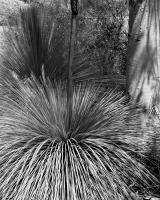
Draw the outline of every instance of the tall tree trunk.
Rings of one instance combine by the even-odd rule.
[[[159,92],[160,90],[160,83],[159,79],[160,75],[160,0],[129,0],[129,31],[128,54],[127,79],[127,85],[129,92],[131,96],[136,102],[140,102],[144,107],[146,109],[151,111],[155,106],[157,107],[160,102]]]

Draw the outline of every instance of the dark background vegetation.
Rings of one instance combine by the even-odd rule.
[[[126,86],[125,80],[126,70],[126,64],[128,32],[128,27],[127,23],[128,15],[128,10],[126,0],[106,0],[98,3],[95,1],[85,1],[83,8],[80,4],[79,9],[79,13],[77,23],[77,28],[75,50],[74,66],[73,73],[75,73],[75,80],[78,81],[82,79],[85,80],[91,80],[93,79],[103,84],[107,87],[117,88],[124,91]],[[28,1],[21,1],[27,4],[31,3],[40,6],[46,6],[46,9],[51,9],[51,16],[55,16],[56,31],[55,38],[56,60],[55,62],[59,65],[66,65],[68,53],[68,48],[70,29],[70,19],[71,13],[70,8],[66,1],[54,1],[54,11],[50,6],[50,1],[38,0]],[[15,6],[10,5],[11,7],[10,11],[5,11],[5,14],[0,11],[1,21],[0,19],[1,25],[6,25],[6,22],[9,18],[9,23],[14,26],[17,13]],[[14,1],[10,1],[11,5]]]

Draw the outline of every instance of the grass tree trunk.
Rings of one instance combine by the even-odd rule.
[[[152,111],[158,108],[159,102],[160,80],[159,82],[160,72],[160,24],[159,26],[160,20],[160,0],[129,0],[129,34],[128,53],[127,84],[131,97],[137,102],[141,103],[146,110]]]

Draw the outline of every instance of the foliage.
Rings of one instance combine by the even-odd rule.
[[[68,47],[70,28],[70,11],[66,8],[57,3],[53,8],[52,5],[33,5],[26,9],[21,11],[21,18],[17,20],[17,26],[14,31],[12,27],[10,30],[11,34],[6,34],[9,45],[5,46],[2,57],[6,67],[17,72],[20,77],[24,76],[28,77],[31,71],[37,76],[40,76],[43,66],[45,75],[53,79],[58,76],[65,80],[66,68],[68,60]],[[110,4],[106,1],[103,7],[105,8],[101,11],[99,7],[93,10],[92,7],[84,10],[84,12],[80,12],[78,21],[77,39],[75,49],[74,68],[72,69],[73,73],[73,80],[78,81],[90,80],[94,79],[98,82],[102,82],[110,86],[124,85],[125,83],[123,74],[124,74],[126,43],[126,39],[125,34],[121,32],[121,30],[124,18],[125,8],[122,2],[117,5],[116,3]],[[113,5],[116,6],[111,10]],[[20,26],[19,21],[21,21]]]
[[[24,82],[11,75],[12,79],[5,78],[3,81],[9,86],[6,90],[6,95],[0,95],[0,183],[0,195],[3,200],[7,199],[40,199],[53,199],[57,200],[62,199],[72,200],[105,199],[117,200],[126,199],[135,199],[132,193],[138,185],[141,190],[149,186],[153,180],[151,174],[143,167],[142,158],[138,162],[137,155],[141,156],[144,147],[140,132],[135,131],[136,116],[132,116],[126,125],[126,119],[129,113],[129,106],[124,106],[125,100],[121,94],[110,91],[105,92],[92,85],[82,85],[78,87],[74,87],[71,123],[69,128],[67,125],[67,112],[66,89],[64,84],[54,84],[44,79],[40,84],[33,75]],[[1,88],[3,91],[3,84]]]
[[[3,52],[2,58],[3,60],[3,67],[4,67],[13,71],[20,77],[23,78],[30,76],[30,73],[34,73],[38,79],[43,67],[45,75],[50,77],[50,78],[54,77],[58,74],[65,73],[65,65],[63,61],[65,31],[63,34],[62,30],[59,30],[59,24],[54,23],[54,17],[53,13],[50,9],[46,9],[43,7],[31,6],[25,10],[21,10],[21,18],[17,20],[17,27],[15,28],[10,27],[10,31],[6,33],[8,42],[10,44],[6,44],[6,48]],[[57,34],[60,35],[57,39]],[[60,19],[58,17],[57,21]],[[54,29],[52,28],[54,24]]]
[[[28,5],[23,2],[19,0],[0,0],[0,26],[7,25],[8,22],[12,24],[14,24],[15,19],[16,19],[19,14],[19,10],[21,6],[23,8],[28,7],[26,6]]]
[[[87,60],[88,65],[92,66],[96,73],[94,79],[99,79],[103,83],[104,83],[109,87],[125,87],[125,80],[124,76],[126,73],[126,62],[127,40],[127,32],[124,28],[124,21],[126,17],[126,6],[124,1],[120,1],[118,2],[110,0],[100,1],[96,6],[94,5],[88,6],[84,11],[80,13],[79,20],[79,26],[77,32],[77,57],[80,55]]]
[[[95,64],[102,68],[102,73],[106,74],[110,74],[112,72],[117,72],[114,68],[116,63],[115,62],[115,56],[118,54],[122,54],[126,47],[126,44],[127,38],[122,31],[124,20],[126,16],[126,7],[124,1],[117,2],[108,0],[103,2],[102,6],[94,8],[90,8],[86,10],[80,17],[80,24],[78,33],[84,35],[78,37],[83,37],[83,41],[82,45],[85,50],[85,54],[88,50],[91,54],[92,52],[92,57],[94,57]],[[124,45],[124,47],[121,46]]]

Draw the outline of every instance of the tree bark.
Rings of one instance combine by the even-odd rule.
[[[160,0],[129,0],[129,29],[128,52],[127,77],[127,86],[130,94],[134,101],[142,104],[146,110],[151,110],[159,105],[160,101],[159,93],[160,89],[160,83],[159,79],[160,75]]]

